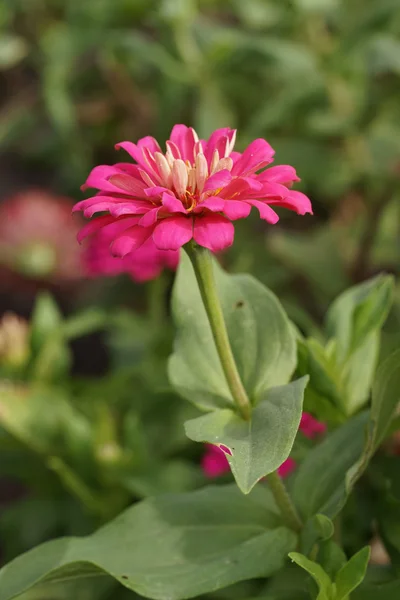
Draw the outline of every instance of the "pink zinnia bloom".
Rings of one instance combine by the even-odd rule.
[[[202,469],[205,475],[209,478],[215,478],[230,472],[230,467],[228,461],[224,452],[220,447],[212,444],[206,444],[206,451],[202,459],[201,463]]]
[[[324,434],[326,431],[326,425],[316,419],[309,413],[303,412],[300,424],[300,430],[307,438],[312,439]]]
[[[71,200],[67,198],[58,196],[46,190],[38,189],[30,189],[21,192],[5,200],[0,206],[0,262],[10,270],[33,279],[50,280],[58,283],[76,280],[83,277],[81,254],[74,243],[79,226],[71,218]]]
[[[211,444],[206,444],[206,450],[201,463],[204,474],[210,478],[218,477],[230,471],[230,467],[225,454],[230,453],[229,449],[223,450],[218,446]],[[326,432],[326,425],[318,421],[308,413],[303,413],[300,424],[299,429],[306,437],[312,439]],[[283,478],[291,474],[297,468],[297,463],[293,458],[289,457],[282,464],[278,469],[278,474]]]
[[[220,251],[232,244],[234,235],[233,220],[248,217],[252,207],[257,207],[262,219],[274,225],[279,218],[274,208],[280,206],[293,210],[299,214],[312,213],[310,200],[303,193],[289,189],[292,183],[299,180],[293,167],[284,165],[264,169],[273,162],[274,151],[264,139],[258,139],[252,142],[243,153],[233,152],[236,132],[228,128],[216,130],[207,141],[199,140],[194,129],[181,125],[174,125],[164,153],[155,139],[151,137],[140,139],[137,144],[127,141],[119,143],[116,147],[124,149],[136,163],[119,163],[112,166],[97,166],[91,172],[83,188],[93,188],[98,190],[96,195],[78,203],[74,210],[81,210],[88,219],[96,213],[104,212],[109,214],[100,216],[86,225],[79,234],[79,240],[113,224],[112,254],[122,257],[137,249],[150,237],[159,250],[177,250],[193,239],[200,245],[214,251]]]
[[[90,241],[83,254],[83,260],[88,277],[109,276],[114,276],[122,274],[128,274],[137,282],[142,282],[157,278],[164,268],[176,270],[179,260],[179,251],[164,251],[157,248],[151,238],[145,241],[143,245],[126,256],[122,258],[113,257],[110,253],[110,245],[113,240],[113,233],[112,228],[101,229],[91,237]]]

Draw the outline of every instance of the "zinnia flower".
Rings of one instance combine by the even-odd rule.
[[[228,128],[216,130],[207,141],[199,140],[194,129],[181,125],[174,125],[164,153],[153,137],[141,138],[137,144],[127,141],[117,144],[116,148],[123,148],[137,163],[119,163],[112,166],[97,166],[91,172],[83,188],[93,188],[98,190],[96,195],[78,203],[74,210],[82,210],[85,216],[90,218],[96,213],[109,213],[98,217],[86,225],[79,234],[79,240],[113,224],[112,254],[122,257],[142,246],[150,237],[159,250],[177,250],[193,239],[200,245],[214,251],[220,251],[232,244],[234,235],[233,221],[248,216],[253,206],[258,210],[261,218],[274,225],[279,219],[274,207],[284,207],[303,215],[312,212],[310,200],[303,193],[289,189],[292,183],[299,180],[293,167],[284,165],[264,169],[273,162],[274,150],[264,139],[255,139],[243,153],[233,152],[236,132]]]
[[[206,444],[206,449],[201,462],[202,470],[206,477],[211,478],[215,478],[230,472],[230,467],[225,453],[229,453],[228,449],[223,449],[219,446],[211,444]],[[299,430],[309,439],[313,439],[326,432],[326,425],[316,419],[310,414],[304,412],[301,419]],[[283,478],[288,476],[297,468],[297,463],[293,458],[289,457],[278,467],[278,474]]]
[[[86,272],[89,277],[108,276],[114,276],[122,274],[128,274],[137,282],[143,282],[156,278],[164,268],[176,270],[179,260],[179,251],[162,251],[157,248],[151,238],[145,241],[143,245],[126,256],[122,258],[113,257],[110,253],[109,247],[113,240],[113,233],[112,227],[99,230],[92,236],[88,245],[83,254],[83,259]]]
[[[0,205],[0,263],[12,271],[33,279],[57,281],[57,283],[76,280],[83,276],[82,263],[79,248],[74,244],[79,226],[71,218],[71,201],[67,198],[57,196],[45,190],[37,189],[31,189],[20,193],[7,199]]]

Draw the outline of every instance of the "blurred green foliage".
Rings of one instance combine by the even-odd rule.
[[[248,232],[256,226],[239,223],[245,241],[232,251],[234,269],[250,269],[273,288],[284,293],[293,283],[305,282],[301,302],[319,317],[330,300],[350,283],[364,279],[381,269],[394,270],[399,263],[400,97],[400,7],[397,0],[242,0],[24,0],[4,0],[0,8],[0,69],[3,82],[0,112],[0,151],[18,157],[19,167],[40,173],[49,186],[75,197],[90,168],[98,162],[117,162],[114,143],[151,134],[163,141],[176,121],[193,125],[203,137],[219,126],[239,127],[238,149],[255,137],[266,137],[275,148],[277,162],[295,164],[302,181],[301,186],[312,199],[316,216],[300,220],[283,214],[281,226],[268,230],[267,249],[259,244],[265,229],[258,224],[259,235],[253,246]]]

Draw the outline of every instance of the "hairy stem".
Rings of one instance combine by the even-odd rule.
[[[266,477],[277,505],[288,526],[295,531],[298,532],[302,529],[302,523],[295,507],[289,495],[282,479],[275,470]]]
[[[230,344],[223,314],[216,287],[213,270],[212,258],[210,252],[206,249],[202,247],[193,245],[188,248],[188,253],[193,265],[202,298],[207,314],[220,360],[228,385],[237,408],[240,414],[245,420],[249,420],[251,415],[251,404],[240,377]]]

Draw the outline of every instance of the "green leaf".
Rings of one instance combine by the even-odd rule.
[[[292,552],[288,555],[293,561],[310,574],[319,587],[319,593],[316,600],[330,600],[333,598],[332,591],[333,593],[332,583],[328,575],[320,565],[301,554],[296,552]]]
[[[336,585],[336,591],[335,600],[346,600],[351,592],[357,587],[358,587],[363,580],[365,576],[370,555],[370,547],[368,546],[362,549],[357,553],[341,568],[336,577],[335,583]]]
[[[239,488],[247,495],[260,479],[278,468],[289,456],[300,423],[304,390],[308,377],[304,377],[294,382],[267,390],[259,404],[253,409],[250,421],[245,421],[232,411],[228,409],[222,409],[186,422],[185,427],[186,433],[190,439],[199,442],[208,442],[228,448],[231,454],[225,453]]]
[[[231,344],[240,375],[251,400],[256,403],[267,388],[287,383],[295,367],[296,359],[295,339],[287,317],[275,296],[259,282],[247,275],[229,275],[214,261],[214,270],[216,281]],[[233,401],[219,359],[207,317],[189,258],[183,253],[174,287],[172,305],[174,317],[178,330],[173,354],[168,365],[170,381],[180,394],[204,410],[232,407]]]
[[[392,302],[393,292],[393,277],[385,275],[380,275],[375,278],[347,290],[337,298],[328,311],[326,327],[328,335],[336,341],[335,359],[340,370],[340,378],[337,383],[340,390],[342,408],[347,415],[354,414],[364,405],[368,398],[379,354],[380,329],[386,318]]]
[[[355,481],[361,476],[373,455],[386,436],[388,430],[400,400],[400,350],[397,350],[388,357],[380,366],[377,372],[375,382],[372,389],[372,403],[366,439],[362,456],[348,473],[347,480],[349,486],[354,485]]]
[[[393,293],[394,281],[392,276],[380,275],[374,278],[347,290],[334,301],[327,314],[327,331],[329,336],[337,339],[337,359],[340,364],[345,363],[354,352],[363,345],[371,333],[378,331],[384,322],[391,306]]]
[[[331,520],[323,514],[317,514],[307,521],[304,526],[301,533],[301,542],[300,549],[303,554],[309,555],[313,548],[315,543],[321,540],[327,540],[332,537],[334,530],[334,526]]]
[[[338,572],[347,562],[347,558],[343,550],[332,538],[321,543],[318,554],[318,561],[331,578],[333,581]]]
[[[46,543],[17,558],[0,570],[1,600],[10,600],[41,583],[106,574],[140,595],[158,600],[179,600],[214,591],[239,581],[267,576],[282,567],[287,553],[296,546],[296,536],[283,526],[273,529],[278,517],[266,508],[271,497],[266,489],[251,497],[243,496],[235,486],[217,486],[189,494],[169,495],[144,501],[130,508],[94,534],[83,538],[64,538]]]
[[[345,484],[346,473],[360,457],[363,447],[365,426],[369,415],[365,412],[353,418],[332,433],[321,443],[311,450],[306,458],[301,464],[296,474],[293,489],[293,497],[302,516],[308,518],[319,512],[331,518],[335,516],[342,507],[350,490]]]
[[[90,424],[83,415],[74,409],[60,390],[51,388],[34,387],[28,390],[24,387],[9,386],[6,390],[2,390],[0,405],[0,424],[13,436],[34,451],[41,454],[54,454],[68,447],[69,454],[76,456],[82,464],[82,456],[86,456],[90,453],[91,437],[91,431]]]
[[[51,296],[47,293],[42,293],[37,298],[34,309],[31,322],[31,343],[33,351],[37,352],[47,339],[59,329],[62,323],[62,315],[57,305]]]
[[[310,381],[305,392],[305,410],[313,413],[321,420],[335,423],[339,423],[343,422],[344,416],[341,408],[340,369],[338,368],[333,354],[334,346],[328,344],[326,348],[317,340],[312,338],[306,339],[298,338],[297,342],[298,346],[298,363],[296,372],[300,375],[310,374]]]

